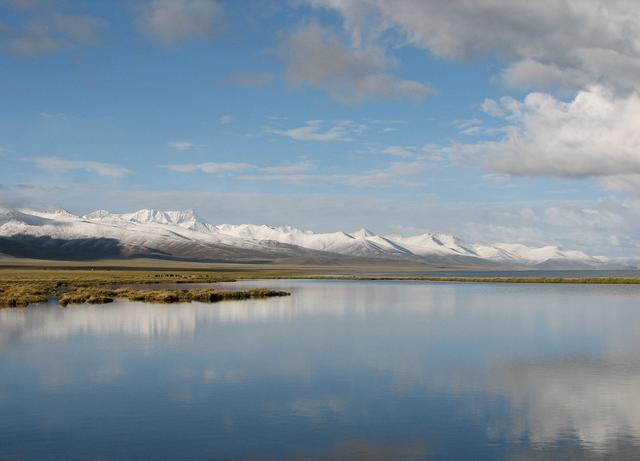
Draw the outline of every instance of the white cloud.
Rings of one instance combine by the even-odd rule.
[[[484,131],[483,123],[482,120],[475,118],[472,119],[460,120],[454,123],[454,126],[459,130],[461,134],[468,135],[473,135],[478,134]]]
[[[486,100],[484,105],[493,115],[500,116],[509,124],[501,130],[505,133],[499,141],[487,141],[474,144],[457,144],[448,148],[451,153],[464,153],[485,158],[487,167],[494,171],[519,175],[546,175],[564,177],[582,177],[640,173],[640,94],[634,92],[624,96],[618,96],[600,86],[594,86],[578,93],[573,100],[566,102],[546,93],[531,93],[521,102],[511,98],[502,98],[499,102]]]
[[[400,44],[410,44],[427,50],[436,57],[451,59],[498,55],[516,63],[503,76],[506,83],[521,88],[528,87],[545,88],[555,84],[567,85],[599,82],[617,88],[630,90],[640,85],[640,24],[637,20],[640,8],[637,2],[625,0],[515,0],[507,2],[492,0],[450,0],[445,2],[437,0],[307,0],[314,6],[335,9],[342,14],[345,26],[356,43],[378,42],[392,34]]]
[[[314,164],[309,161],[304,161],[299,163],[262,167],[246,163],[224,162],[222,163],[208,162],[196,164],[181,164],[163,165],[162,167],[172,171],[186,173],[201,172],[215,174],[238,173],[249,170],[254,170],[268,175],[289,174],[299,173],[308,171],[314,168]]]
[[[192,142],[186,141],[171,141],[167,143],[169,147],[176,150],[185,151],[193,149],[195,146]]]
[[[359,135],[366,130],[366,126],[352,121],[346,120],[335,123],[334,125],[325,129],[323,120],[309,120],[304,126],[300,127],[283,130],[269,128],[265,129],[265,132],[282,136],[301,141],[353,141],[355,135]]]
[[[234,117],[231,115],[224,115],[219,118],[219,123],[220,123],[224,125],[230,124],[234,121]]]
[[[200,172],[214,174],[236,173],[250,169],[255,168],[255,166],[250,164],[245,163],[223,162],[225,163],[205,162],[204,163],[194,164],[175,164],[162,166],[165,168],[172,171],[184,173]]]
[[[149,0],[138,8],[140,29],[149,37],[158,40],[165,44],[172,44],[183,40],[209,38],[214,34],[214,23],[222,16],[222,8],[215,0]]]
[[[40,112],[39,115],[43,118],[52,119],[56,118],[65,119],[67,118],[67,115],[63,113],[54,113],[44,112]]]
[[[427,96],[431,91],[429,87],[423,83],[411,80],[405,80],[387,73],[386,69],[392,64],[385,56],[381,48],[359,48],[350,46],[332,31],[315,23],[310,23],[295,30],[284,43],[280,52],[285,64],[286,77],[294,86],[315,86],[326,90],[337,100],[348,103],[358,103],[375,98],[401,99],[405,98],[419,100]]]
[[[131,171],[121,166],[114,164],[90,161],[78,161],[68,160],[53,156],[49,157],[39,157],[32,159],[38,168],[46,169],[67,170],[82,170],[95,173],[102,176],[120,177],[132,173]]]

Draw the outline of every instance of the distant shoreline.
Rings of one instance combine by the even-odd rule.
[[[201,284],[250,280],[263,280],[267,286],[269,280],[285,279],[331,281],[418,281],[440,283],[562,284],[623,285],[640,285],[640,277],[617,277],[605,276],[595,277],[503,276],[472,276],[415,275],[399,272],[392,275],[371,275],[371,268],[357,268],[361,270],[366,269],[368,273],[351,273],[355,268],[322,267],[288,266],[271,266],[249,267],[238,265],[221,268],[212,267],[208,270],[166,267],[162,269],[153,269],[142,267],[114,269],[108,266],[98,267],[67,268],[63,267],[0,266],[0,307],[26,307],[32,304],[42,304],[52,298],[65,299],[65,293],[76,292],[83,296],[74,297],[84,303],[115,297],[142,298],[152,301],[161,298],[175,302],[191,299],[198,300],[194,293],[185,293],[185,289],[174,288],[168,292],[166,288],[158,285],[189,284]],[[202,300],[205,295],[216,301],[221,293],[200,293]],[[220,299],[226,299],[238,295],[226,294]],[[126,296],[119,289],[128,288]],[[159,288],[151,288],[152,284]]]

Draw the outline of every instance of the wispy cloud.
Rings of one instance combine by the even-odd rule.
[[[353,141],[355,136],[361,134],[367,129],[366,125],[361,124],[348,120],[338,122],[326,128],[323,120],[309,120],[304,126],[282,130],[267,127],[264,131],[268,133],[291,138],[292,139],[302,141],[318,141],[322,142],[333,141]]]
[[[418,161],[416,162],[394,162],[388,168],[368,170],[361,174],[344,174],[322,175],[296,174],[257,175],[245,176],[239,176],[239,179],[250,181],[267,181],[298,185],[320,184],[327,185],[340,185],[360,188],[375,187],[418,187],[425,184],[421,181],[414,178],[427,170],[429,166],[426,162]]]
[[[234,117],[231,115],[224,115],[219,118],[219,123],[225,125],[231,124],[234,120]]]
[[[66,119],[67,115],[63,113],[62,113],[41,112],[40,111],[39,116],[46,119],[53,119],[57,118],[62,119]]]
[[[27,23],[23,30],[15,32],[9,42],[9,48],[14,54],[26,56],[39,56],[66,49],[70,49],[81,46],[92,46],[100,43],[102,34],[109,27],[109,23],[101,18],[85,15],[53,14],[49,19],[45,20],[40,19]]]
[[[200,163],[164,165],[162,167],[172,171],[184,173],[202,172],[205,173],[216,174],[235,173],[255,168],[255,166],[250,164],[244,163],[225,162],[221,163],[209,162],[203,162],[205,163]]]
[[[160,166],[168,170],[183,173],[189,173],[200,172],[214,174],[232,174],[252,170],[267,175],[300,173],[314,169],[314,164],[310,161],[306,160],[301,162],[289,164],[262,167],[257,165],[247,163],[227,162],[218,163],[214,162],[195,163],[164,165]]]
[[[169,141],[167,144],[169,147],[176,150],[185,151],[193,149],[195,146],[192,142],[188,141]]]
[[[58,170],[83,170],[89,172],[95,173],[102,176],[119,177],[132,173],[132,171],[128,169],[118,165],[108,163],[89,161],[77,161],[64,159],[54,156],[48,157],[38,157],[31,159],[27,159],[34,162],[38,168]]]
[[[222,8],[215,0],[150,0],[138,6],[138,23],[141,30],[146,36],[167,45],[187,40],[208,38],[214,35],[215,29],[214,24],[221,19],[223,12]]]
[[[266,167],[260,168],[260,172],[268,174],[293,174],[306,172],[312,170],[314,166],[313,162],[307,160],[302,162],[291,164],[276,166]]]
[[[393,146],[389,146],[379,151],[380,153],[385,154],[403,157],[409,157],[414,155],[417,149],[413,147],[402,146],[398,146],[394,145]]]

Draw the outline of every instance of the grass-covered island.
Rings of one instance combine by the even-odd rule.
[[[212,303],[227,300],[239,300],[289,296],[289,292],[261,288],[246,290],[227,290],[203,288],[191,289],[137,288],[133,285],[168,284],[208,283],[237,280],[234,276],[212,272],[197,272],[187,271],[174,273],[170,271],[48,269],[36,268],[15,269],[1,268],[0,273],[0,307],[26,307],[30,305],[46,303],[50,299],[57,299],[60,305],[64,307],[71,304],[101,304],[110,303],[119,298],[140,302],[161,303],[205,302]]]
[[[175,289],[171,290],[161,289],[147,289],[121,288],[115,289],[96,287],[77,287],[63,291],[42,287],[35,284],[20,284],[16,286],[0,286],[0,307],[26,307],[31,304],[46,303],[50,297],[57,298],[60,306],[65,307],[70,304],[104,304],[113,302],[117,298],[124,298],[130,301],[145,302],[160,304],[196,302],[212,303],[227,300],[239,300],[289,296],[290,292],[267,289],[235,290],[201,289]]]

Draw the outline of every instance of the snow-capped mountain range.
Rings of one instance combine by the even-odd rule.
[[[201,220],[193,210],[177,211],[164,211],[143,209],[132,213],[118,214],[100,210],[81,216],[75,215],[65,210],[42,212],[30,210],[0,210],[0,254],[23,257],[62,259],[94,259],[128,257],[149,257],[203,261],[291,260],[314,262],[337,262],[356,259],[394,260],[429,264],[441,267],[475,266],[537,268],[599,268],[612,263],[607,259],[588,255],[579,251],[564,250],[556,246],[531,247],[520,244],[501,243],[483,244],[468,243],[453,236],[436,232],[407,237],[396,235],[378,235],[365,229],[350,232],[316,233],[286,226],[211,224]]]

